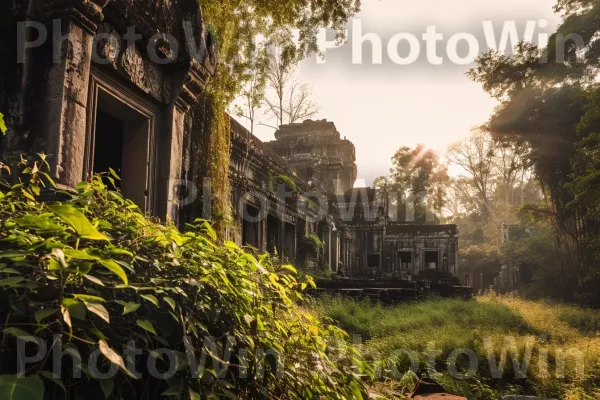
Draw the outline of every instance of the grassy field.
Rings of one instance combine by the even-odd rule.
[[[323,318],[329,318],[353,335],[352,341],[362,343],[361,350],[366,358],[372,362],[381,378],[380,392],[409,392],[415,376],[405,372],[418,367],[427,370],[452,393],[466,396],[470,399],[493,399],[505,394],[528,394],[569,400],[600,399],[600,312],[569,305],[538,301],[529,301],[513,296],[484,295],[470,301],[439,299],[390,307],[338,298],[324,298],[317,301],[315,307]]]

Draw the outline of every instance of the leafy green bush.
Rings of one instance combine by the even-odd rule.
[[[47,191],[54,183],[36,164],[30,167],[23,160],[20,165],[22,179],[16,186],[3,181],[0,193],[0,317],[2,324],[0,355],[0,398],[24,399],[53,398],[157,398],[166,395],[194,399],[354,399],[366,398],[362,384],[352,372],[354,364],[361,372],[364,367],[354,348],[333,360],[327,338],[345,339],[346,334],[336,327],[324,325],[297,303],[306,287],[314,284],[310,278],[299,280],[293,267],[276,265],[265,255],[257,259],[230,242],[218,243],[209,222],[198,220],[184,232],[171,225],[163,225],[144,216],[134,204],[106,186],[104,182],[119,178],[110,175],[96,176],[73,191]],[[137,348],[140,352],[130,359],[122,356],[125,346]],[[15,379],[24,354],[30,360],[21,370],[27,378]],[[104,373],[114,369],[114,376],[101,380],[93,367]],[[53,351],[38,359],[32,357],[44,346]],[[54,355],[63,353],[62,365],[57,369]]]
[[[316,233],[311,233],[304,238],[303,239],[303,244],[308,252],[309,251],[318,257],[320,257],[323,251],[324,245]]]
[[[273,192],[277,191],[277,186],[282,184],[286,186],[288,190],[295,194],[299,193],[299,189],[293,179],[288,176],[284,175],[278,175],[271,178],[270,182],[270,190]]]

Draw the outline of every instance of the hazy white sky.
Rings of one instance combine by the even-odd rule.
[[[522,38],[527,21],[547,20],[548,25],[545,29],[536,25],[535,35],[553,32],[561,18],[552,11],[555,0],[363,0],[361,13],[355,17],[361,21],[363,35],[370,32],[377,33],[381,39],[383,48],[383,64],[373,65],[371,58],[371,44],[365,43],[363,49],[363,65],[352,63],[352,28],[349,35],[350,42],[339,48],[328,51],[326,64],[317,64],[316,57],[306,60],[300,65],[299,79],[312,87],[313,97],[322,107],[317,119],[326,119],[335,122],[339,132],[355,144],[357,151],[358,178],[368,185],[376,177],[387,173],[391,165],[391,157],[400,146],[421,143],[442,151],[450,144],[469,134],[471,128],[486,121],[496,104],[477,84],[470,81],[464,74],[472,65],[455,66],[446,57],[446,46],[449,38],[455,34],[465,32],[476,36],[481,44],[481,51],[487,50],[482,21],[492,21],[498,39],[505,21],[515,21]],[[438,33],[444,34],[444,38],[437,46],[437,53],[444,58],[444,66],[432,66],[427,60],[425,42],[421,41],[421,57],[414,64],[402,66],[395,64],[387,55],[387,45],[391,37],[398,33],[407,32],[419,38],[431,26],[435,26]],[[264,141],[273,140],[274,129],[256,126],[255,134]],[[399,55],[406,56],[410,51],[406,41],[399,45]],[[465,56],[469,50],[463,40],[458,47],[458,54]],[[273,124],[267,117],[259,113],[259,120]]]

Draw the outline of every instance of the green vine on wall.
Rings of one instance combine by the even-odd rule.
[[[320,239],[317,234],[313,233],[311,233],[303,239],[304,243],[308,250],[315,253],[318,257],[320,257],[322,253],[324,248],[324,244]]]
[[[277,186],[282,184],[287,186],[287,189],[291,190],[293,194],[298,194],[299,190],[296,184],[293,179],[286,175],[279,175],[271,177],[269,184],[270,189],[273,193],[277,191]]]
[[[306,2],[302,0],[293,0],[284,2],[273,0],[204,0],[199,3],[210,31],[216,39],[218,63],[216,73],[208,83],[206,91],[212,102],[212,120],[209,131],[210,135],[207,171],[212,180],[213,200],[212,213],[218,235],[223,239],[227,226],[231,223],[232,206],[231,208],[229,172],[231,145],[230,140],[230,125],[227,110],[252,76],[267,74],[268,63],[260,63],[262,69],[257,71],[255,60],[258,52],[263,57],[271,48],[276,47],[290,65],[319,50],[317,36],[320,28],[330,28],[336,31],[339,40],[343,40],[348,19],[360,10],[360,0],[334,0],[322,2]],[[293,40],[293,31],[297,29],[300,33],[298,40]],[[256,38],[263,37],[265,42],[259,45]]]

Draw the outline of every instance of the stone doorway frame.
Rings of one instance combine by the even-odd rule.
[[[143,123],[148,125],[148,152],[146,162],[147,176],[145,209],[139,208],[146,213],[155,214],[155,209],[157,173],[157,167],[156,136],[160,126],[160,115],[159,108],[149,100],[128,89],[127,83],[112,77],[96,68],[92,67],[90,74],[87,114],[85,151],[83,171],[83,179],[87,180],[93,171],[96,118],[100,96],[106,96],[116,103],[123,106],[123,113],[134,113],[142,117]]]

